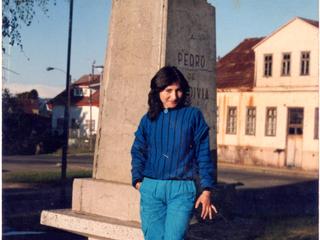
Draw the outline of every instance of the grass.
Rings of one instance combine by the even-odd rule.
[[[277,219],[273,219],[265,220],[265,229],[263,234],[255,240],[318,240],[318,218],[315,216],[302,216],[300,217],[294,217]]]
[[[37,172],[33,171],[25,172],[7,173],[3,174],[3,183],[30,183],[34,184],[59,183],[61,182],[61,172],[57,170],[58,171],[45,171]],[[92,177],[92,170],[71,170],[67,171],[67,181],[71,181],[75,178],[83,178]]]

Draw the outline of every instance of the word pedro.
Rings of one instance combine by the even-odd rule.
[[[186,67],[203,68],[205,68],[206,64],[206,60],[204,55],[200,55],[196,54],[186,53],[178,52],[178,64]]]

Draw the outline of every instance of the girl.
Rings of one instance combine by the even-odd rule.
[[[204,220],[207,216],[211,219],[216,210],[211,203],[211,189],[214,185],[213,176],[213,164],[210,156],[208,127],[200,110],[194,107],[190,107],[188,96],[190,88],[187,81],[183,75],[175,66],[165,66],[158,71],[151,81],[151,88],[148,98],[149,110],[142,118],[135,134],[135,139],[131,150],[132,160],[132,184],[141,194],[140,208],[141,224],[145,239],[149,240],[166,239],[183,240],[192,214],[196,195],[195,178],[199,174],[202,193],[196,201],[195,207],[202,205],[201,216]]]

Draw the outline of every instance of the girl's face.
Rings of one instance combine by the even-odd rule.
[[[175,108],[179,103],[183,95],[183,92],[181,88],[180,89],[180,84],[177,82],[168,86],[163,90],[159,93],[160,99],[162,103],[164,108]]]

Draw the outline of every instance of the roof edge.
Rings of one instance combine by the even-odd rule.
[[[296,16],[297,17],[295,17],[286,23],[282,25],[274,31],[272,32],[267,36],[251,48],[253,49],[253,50],[264,42],[270,38],[278,32],[294,21],[298,19],[305,22],[306,23],[310,24],[311,26],[315,27],[317,27],[308,21],[308,20],[312,21],[316,21],[314,20],[308,19]]]

